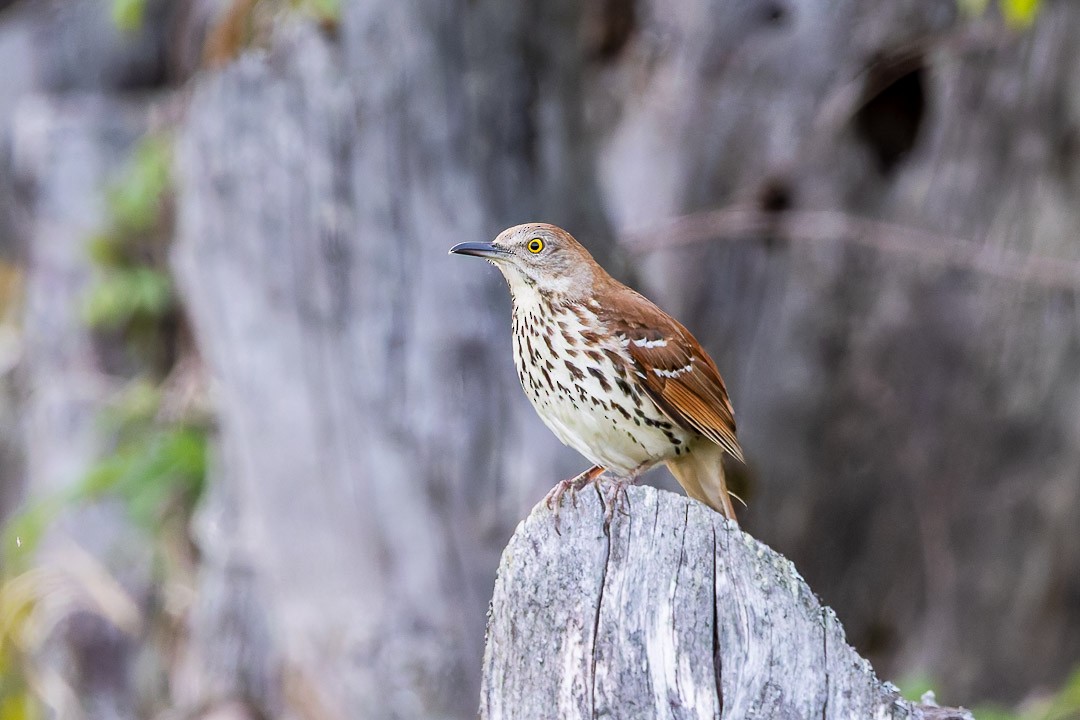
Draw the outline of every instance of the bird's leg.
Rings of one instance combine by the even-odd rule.
[[[594,465],[573,478],[559,481],[545,497],[545,503],[549,509],[556,510],[561,503],[562,497],[567,491],[571,492],[573,498],[576,493],[592,482],[604,472],[604,467]]]
[[[573,478],[560,481],[547,494],[544,501],[548,508],[552,510],[554,515],[556,531],[559,531],[559,514],[563,495],[570,490],[572,501],[576,507],[576,493],[595,480],[605,471],[603,467],[595,465]]]

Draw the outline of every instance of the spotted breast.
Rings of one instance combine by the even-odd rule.
[[[557,303],[536,288],[525,288],[514,294],[513,327],[514,361],[522,387],[546,426],[561,440],[594,463],[625,477],[633,476],[670,457],[681,455],[696,434],[675,425],[640,387],[640,371],[635,368],[628,346],[649,347],[664,341],[607,332],[598,315],[598,302]]]

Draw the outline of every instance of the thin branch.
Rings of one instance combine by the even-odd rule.
[[[1076,291],[1080,286],[1080,261],[1053,258],[988,246],[972,240],[933,233],[915,227],[864,218],[832,210],[801,210],[772,213],[749,207],[732,207],[686,215],[650,228],[624,233],[620,241],[633,254],[714,241],[771,236],[787,240],[812,242],[839,241],[949,267],[955,267],[996,278],[1053,289]]]

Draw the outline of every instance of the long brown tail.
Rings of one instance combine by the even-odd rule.
[[[723,462],[724,451],[721,447],[710,442],[703,442],[695,447],[685,456],[668,460],[666,464],[673,475],[690,497],[706,504],[737,524],[737,520],[727,487]]]

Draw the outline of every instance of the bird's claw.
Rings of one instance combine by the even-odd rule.
[[[561,534],[560,529],[560,512],[563,496],[569,491],[573,507],[577,508],[577,493],[596,479],[603,472],[602,468],[593,467],[572,478],[560,481],[549,491],[544,500],[546,506],[554,513],[554,523],[557,534]]]
[[[603,496],[605,505],[604,522],[604,526],[605,532],[609,530],[616,509],[627,518],[629,514],[623,507],[623,503],[619,500],[625,500],[627,496],[626,489],[634,483],[633,479],[627,478],[617,478],[612,481],[610,490]]]

